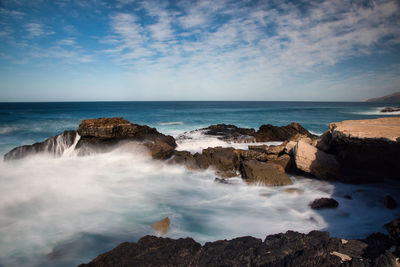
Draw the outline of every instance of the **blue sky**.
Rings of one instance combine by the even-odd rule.
[[[400,90],[400,8],[399,1],[238,1],[219,0],[211,1],[147,1],[125,0],[108,1],[100,0],[0,0],[0,101],[171,100],[267,100],[354,101],[389,94]]]

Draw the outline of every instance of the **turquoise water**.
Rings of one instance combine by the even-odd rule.
[[[131,143],[108,153],[81,157],[69,152],[58,159],[45,155],[39,155],[12,162],[0,162],[0,266],[74,266],[89,261],[99,254],[109,250],[126,241],[134,242],[144,235],[159,235],[150,225],[168,216],[171,221],[171,230],[165,235],[174,238],[191,236],[200,243],[249,235],[264,239],[266,235],[293,230],[307,232],[314,230],[327,230],[334,236],[346,238],[362,238],[373,232],[385,232],[383,225],[400,214],[400,209],[390,210],[384,208],[382,198],[389,193],[397,199],[400,191],[400,184],[393,182],[377,185],[345,185],[292,176],[293,185],[284,187],[249,186],[238,177],[233,179],[233,185],[216,184],[214,171],[192,172],[181,166],[174,166],[153,160],[137,144]],[[352,119],[362,119],[382,117],[378,110],[386,105],[369,103],[262,102],[81,102],[77,103],[0,103],[0,154],[4,154],[15,146],[37,142],[68,129],[76,129],[82,119],[104,117],[121,116],[134,123],[145,124],[155,127],[161,132],[177,136],[185,132],[218,123],[228,123],[243,127],[258,127],[263,124],[286,125],[291,122],[298,122],[311,131],[319,134],[326,131],[330,122]],[[219,145],[230,146],[215,138],[194,134],[192,139],[180,141],[178,148],[200,151],[199,147]],[[340,204],[335,210],[317,211],[309,209],[308,203],[318,197],[334,197]],[[303,190],[304,194],[289,194],[283,190],[288,187]],[[351,195],[353,200],[346,199],[345,195]]]
[[[352,102],[63,102],[61,103],[0,103],[0,153],[4,154],[13,147],[23,144],[29,144],[43,140],[49,136],[57,134],[67,129],[76,129],[82,119],[92,118],[121,116],[134,123],[149,125],[166,134],[177,135],[182,132],[209,126],[218,123],[234,124],[241,127],[248,127],[257,128],[263,124],[286,125],[293,121],[301,124],[309,130],[315,133],[322,133],[326,131],[330,122],[354,119],[376,118],[384,115],[379,113],[379,109],[386,106],[385,104]]]

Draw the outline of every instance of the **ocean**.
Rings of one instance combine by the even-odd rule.
[[[328,230],[331,235],[346,238],[363,238],[373,232],[385,232],[383,225],[400,214],[400,209],[389,210],[383,207],[382,198],[388,194],[398,197],[400,189],[399,183],[390,181],[384,184],[362,185],[348,185],[292,176],[293,185],[284,187],[248,186],[239,177],[233,179],[233,186],[214,183],[215,173],[211,170],[201,172],[188,170],[181,166],[174,166],[148,158],[136,144],[130,144],[108,153],[81,157],[68,153],[59,158],[40,155],[12,162],[0,162],[0,266],[74,266],[85,262],[125,241],[134,242],[146,234],[159,235],[151,227],[152,223],[168,216],[171,221],[171,229],[165,236],[175,238],[190,236],[201,243],[247,235],[263,238],[267,235],[292,230],[307,232],[314,230]],[[314,134],[321,134],[327,130],[330,122],[398,115],[381,113],[380,108],[397,105],[353,102],[64,102],[54,103],[0,103],[0,154],[3,155],[14,147],[34,143],[67,130],[77,129],[82,119],[121,116],[133,123],[144,124],[157,128],[160,132],[177,137],[186,132],[219,123],[231,124],[258,129],[263,124],[286,125],[292,122],[298,122]],[[191,139],[178,142],[178,149],[194,152],[210,146],[235,146],[245,148],[248,144],[229,144],[215,138],[197,135]],[[319,211],[311,210],[307,204],[316,198],[332,196],[339,201],[338,209]],[[291,194],[284,191],[287,187],[301,189],[303,193]]]

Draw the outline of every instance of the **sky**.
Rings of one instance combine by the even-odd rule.
[[[0,102],[17,101],[122,101],[177,100],[336,101],[356,101],[385,95],[400,91],[400,0],[360,1],[320,0],[312,1],[244,1],[217,0],[187,1],[86,0],[0,0]]]

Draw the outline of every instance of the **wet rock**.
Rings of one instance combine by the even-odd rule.
[[[316,199],[309,204],[309,206],[313,209],[320,209],[333,208],[337,208],[339,204],[335,199],[331,198],[318,198],[320,199]]]
[[[62,133],[51,137],[42,142],[35,143],[31,145],[26,145],[14,148],[9,152],[4,155],[4,160],[12,160],[26,158],[24,157],[40,153],[46,153],[57,157],[62,155],[66,149],[70,148],[74,144],[75,140],[79,137],[76,131],[65,131]]]
[[[313,231],[306,235],[291,231],[284,233],[267,236],[264,241],[260,239],[248,236],[236,238],[231,240],[221,240],[213,242],[207,242],[203,247],[190,238],[173,240],[168,238],[160,238],[149,236],[144,237],[136,243],[123,243],[116,248],[99,256],[88,264],[80,266],[395,266],[396,260],[392,254],[386,251],[388,243],[380,236],[373,236],[366,240],[349,240],[345,244],[337,238],[331,238],[328,232]],[[375,237],[379,240],[375,244],[371,243]],[[376,249],[378,243],[382,246]]]
[[[181,164],[185,166],[189,169],[191,170],[195,169],[199,169],[199,166],[197,165],[194,157],[190,152],[186,151],[176,151],[176,149],[173,153],[173,157],[169,160],[169,163],[174,164]]]
[[[88,264],[83,264],[79,266],[91,266],[96,267],[101,266],[105,267],[118,266],[122,267],[123,266],[151,266],[155,267],[160,266],[190,266],[195,260],[195,255],[201,250],[201,245],[197,243],[191,238],[183,238],[175,240],[169,238],[165,238],[150,236],[145,236],[136,243],[130,243],[126,242],[119,245],[119,246],[112,250],[99,256]]]
[[[130,141],[142,142],[150,151],[153,157],[157,159],[165,159],[171,157],[176,146],[177,146],[175,140],[172,136],[166,136],[160,133],[154,128],[143,125],[133,124],[119,116],[114,118],[103,118],[83,120],[77,131],[81,137],[76,147],[79,151],[80,155],[90,154],[92,151],[97,152],[102,152],[111,150],[123,142]]]
[[[195,159],[199,166],[210,166],[214,167],[219,174],[224,177],[231,177],[236,176],[236,171],[239,165],[239,160],[234,148],[228,148],[217,147],[213,148],[202,149],[202,156],[196,156]]]
[[[305,172],[310,173],[317,177],[321,179],[336,179],[339,175],[339,165],[334,156],[326,153],[320,150],[313,146],[302,141],[299,141],[294,149],[294,157],[297,168]]]
[[[256,134],[256,138],[257,142],[279,141],[294,140],[298,140],[301,138],[306,137],[315,138],[315,136],[310,133],[304,128],[299,124],[294,122],[286,126],[274,126],[269,124],[263,125],[260,127]]]
[[[400,111],[400,107],[386,107],[380,110],[382,111],[379,112],[388,113],[394,112],[398,112]]]
[[[166,217],[160,221],[152,224],[152,228],[153,228],[162,234],[164,234],[169,231],[170,225],[170,221],[168,217]]]
[[[254,141],[255,130],[250,128],[240,128],[234,125],[218,124],[216,125],[212,125],[206,128],[202,129],[206,135],[212,135],[219,136],[221,140],[222,139],[228,141],[234,141],[239,142],[237,141],[250,142],[254,142],[255,140]]]
[[[351,200],[354,199],[349,195],[345,195],[344,198]]]
[[[273,163],[256,161],[257,160],[247,160],[242,163],[241,170],[242,177],[245,179],[247,183],[253,184],[254,183],[263,185],[274,186],[279,186],[292,184],[292,182],[288,175],[285,172],[284,168],[281,166]]]
[[[397,206],[397,204],[395,200],[392,196],[388,195],[387,194],[384,198],[384,206],[389,209],[395,209]]]

